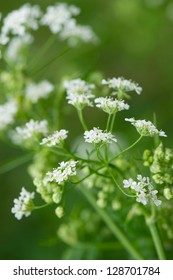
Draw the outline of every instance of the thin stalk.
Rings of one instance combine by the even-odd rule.
[[[50,36],[46,42],[45,42],[43,46],[39,52],[39,53],[34,56],[34,59],[31,60],[29,64],[29,70],[33,68],[31,67],[33,67],[38,64],[38,63],[41,59],[43,56],[49,49],[53,44],[57,38],[55,37],[57,36],[54,35]]]
[[[22,156],[5,164],[1,166],[0,167],[0,174],[3,174],[10,171],[10,170],[14,170],[12,169],[16,168],[21,165],[31,160],[33,156],[32,154],[29,154]]]
[[[132,148],[141,140],[143,136],[141,135],[134,143],[125,149],[123,150],[118,154],[109,161],[111,162],[112,161],[124,153]]]
[[[44,208],[50,205],[52,203],[46,203],[48,204],[44,204],[39,206],[34,206],[33,210],[36,210]]]
[[[83,127],[83,128],[85,131],[88,130],[86,123],[85,123],[83,115],[82,110],[77,110],[79,119]]]
[[[113,115],[109,114],[107,122],[106,130],[108,133],[109,129],[111,118],[111,116]]]
[[[150,222],[148,223],[147,224],[149,229],[152,237],[155,248],[158,256],[159,260],[166,260],[166,258],[162,243],[160,237],[155,223],[154,222]]]
[[[115,120],[116,114],[117,113],[113,114],[113,115],[110,127],[110,130],[112,133],[113,129]]]
[[[133,197],[131,198],[137,197],[134,195],[130,195],[125,192],[124,191],[120,186],[113,175],[111,171],[109,171],[109,172],[111,176],[113,181],[121,192],[125,195],[129,197]]]
[[[90,192],[86,188],[82,186],[81,188],[77,188],[81,191],[88,201],[96,211],[114,235],[120,242],[133,259],[139,260],[143,259],[143,258],[139,252],[136,249],[119,227],[115,223],[110,217],[105,210],[97,206],[96,202],[94,198]]]
[[[58,54],[52,58],[52,59],[42,66],[29,74],[32,76],[33,76],[38,73],[44,69],[58,58],[59,58],[69,51],[71,49],[69,48],[67,49],[66,49],[59,54]]]

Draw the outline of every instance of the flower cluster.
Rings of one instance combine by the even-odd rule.
[[[105,132],[102,130],[98,128],[94,127],[93,129],[89,131],[85,131],[84,134],[84,136],[85,142],[95,144],[100,144],[98,145],[103,144],[110,143],[114,141],[115,142],[117,142],[116,138],[109,132]]]
[[[69,178],[70,177],[76,175],[76,165],[78,162],[79,161],[69,160],[71,161],[64,162],[60,162],[58,167],[52,170],[54,171],[51,172],[47,172],[46,175],[46,179],[48,182],[52,182],[55,181],[59,184],[61,184],[68,180]]]
[[[139,85],[135,83],[130,80],[127,80],[123,78],[112,78],[107,80],[103,79],[102,82],[103,85],[108,85],[108,87],[115,90],[114,94],[123,93],[121,94],[125,93],[124,94],[131,91],[135,91],[137,94],[141,94],[142,90],[142,89]]]
[[[156,183],[160,185],[163,184],[167,185],[168,184],[172,185],[173,183],[173,150],[172,150],[168,148],[164,148],[162,143],[160,143],[153,153],[149,150],[145,150],[143,157],[145,166],[149,166],[150,170],[151,174],[152,172],[152,177],[155,182]]]
[[[58,3],[53,6],[49,6],[45,14],[42,18],[41,20],[41,24],[44,25],[48,26],[50,30],[53,34],[59,34],[59,35],[62,40],[66,40],[67,39],[69,44],[73,46],[74,45],[76,45],[77,41],[80,40],[86,42],[86,43],[91,42],[95,42],[97,38],[95,34],[91,28],[87,26],[79,25],[77,24],[76,19],[72,16],[77,16],[80,12],[79,8],[73,5],[68,5],[65,3]]]
[[[138,132],[141,136],[152,136],[150,137],[157,135],[164,137],[167,137],[165,133],[161,129],[160,131],[156,128],[152,122],[144,120],[136,120],[133,118],[126,118],[125,120],[129,122],[131,122],[132,125],[135,126]]]
[[[45,14],[42,18],[41,23],[49,27],[51,32],[54,34],[61,32],[64,27],[72,18],[72,17],[77,15],[80,13],[80,9],[77,7],[73,5],[68,5],[65,3],[59,3],[52,6],[47,7],[46,13]]]
[[[28,34],[28,30],[37,30],[39,26],[39,23],[38,23],[42,13],[38,5],[31,6],[29,3],[22,6],[22,7],[17,10],[15,10],[7,15],[5,19],[4,17],[3,24],[0,36],[0,44],[4,45],[8,43],[10,39],[9,35],[13,35],[22,37]]]
[[[31,139],[32,138],[36,135],[43,134],[41,135],[46,135],[48,132],[48,124],[46,120],[39,121],[35,121],[31,119],[30,121],[26,123],[24,127],[16,127],[15,133],[13,134],[12,135],[12,139],[16,144],[20,144],[23,140]]]
[[[28,83],[25,90],[26,96],[32,103],[37,103],[40,98],[47,98],[52,91],[53,91],[54,87],[49,81],[45,80],[42,81],[38,83],[34,83],[32,82]]]
[[[129,105],[125,103],[124,104],[124,100],[113,99],[112,97],[99,97],[101,98],[97,98],[95,99],[96,107],[97,107],[101,109],[105,112],[109,114],[113,114],[119,111],[126,110],[130,109],[129,108]]]
[[[67,137],[68,133],[68,131],[64,129],[59,130],[61,131],[56,131],[51,135],[50,135],[45,138],[43,138],[41,143],[39,144],[43,145],[47,145],[49,147],[54,146],[63,142],[63,139],[64,141]]]
[[[41,196],[44,201],[49,204],[53,202],[57,204],[60,203],[62,197],[62,193],[63,193],[60,185],[58,185],[54,182],[51,182],[51,183],[47,181],[47,178],[37,177],[36,177],[33,182],[36,187],[36,190]]]
[[[123,181],[124,187],[125,188],[130,188],[136,195],[136,201],[143,204],[143,205],[147,205],[149,201],[151,201],[157,206],[158,206],[162,203],[161,200],[158,200],[157,195],[158,191],[156,190],[154,190],[154,188],[151,183],[149,178],[147,177],[142,177],[141,175],[137,175],[137,182],[130,178],[131,179],[125,180]]]
[[[22,37],[28,35],[31,30],[37,30],[41,26],[48,26],[50,30],[53,34],[59,34],[59,38],[62,40],[67,40],[70,45],[75,45],[79,41],[86,43],[94,43],[98,41],[98,39],[91,27],[83,25],[79,25],[74,17],[80,13],[80,9],[73,5],[69,5],[66,3],[58,3],[53,6],[48,6],[46,11],[47,12],[43,13],[38,5],[31,5],[28,3],[10,13],[4,18],[1,32],[0,37],[0,45],[6,45],[10,40],[10,35],[18,37]]]
[[[92,106],[92,104],[91,99],[94,98],[92,91],[95,87],[95,85],[93,84],[88,84],[84,81],[80,79],[75,79],[73,80],[64,82],[64,88],[65,88],[67,93],[67,97],[68,103],[72,105],[79,110],[81,110],[86,106]]]
[[[27,34],[21,37],[15,37],[11,39],[9,43],[5,53],[6,57],[6,59],[12,63],[14,63],[18,65],[24,63],[25,63],[26,59],[26,53],[25,51],[27,46],[31,44],[33,41],[33,37],[29,34]]]
[[[35,194],[34,192],[31,193],[27,191],[26,190],[23,186],[22,189],[20,193],[20,195],[18,199],[14,199],[14,206],[11,210],[11,211],[19,221],[23,216],[29,217],[28,216],[32,213],[30,212],[34,209],[34,205],[33,201]]]
[[[4,104],[0,105],[0,130],[2,130],[6,128],[6,127],[14,122],[14,117],[16,114],[18,110],[18,107],[16,102],[14,101],[16,100],[10,100]]]

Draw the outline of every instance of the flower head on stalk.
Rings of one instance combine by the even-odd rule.
[[[124,100],[113,99],[112,97],[100,97],[95,99],[96,107],[100,108],[100,109],[109,114],[113,114],[119,112],[117,111],[127,110],[129,109],[129,105],[124,102]]]
[[[46,179],[48,182],[52,182],[54,181],[58,183],[58,184],[62,184],[66,181],[72,176],[75,176],[76,174],[76,165],[78,162],[79,161],[69,160],[71,161],[63,162],[65,161],[60,162],[58,167],[53,169],[53,171],[50,171],[46,173]]]
[[[151,201],[157,206],[158,206],[163,202],[160,200],[158,200],[157,195],[158,191],[154,189],[154,188],[151,183],[149,178],[147,177],[142,177],[141,175],[137,175],[137,181],[135,181],[132,179],[124,180],[123,183],[124,184],[124,188],[129,188],[134,192],[136,193],[136,201],[143,204],[143,205],[147,205],[149,201]]]
[[[105,132],[102,130],[98,128],[94,127],[93,129],[89,131],[85,131],[84,136],[85,142],[94,144],[98,144],[99,145],[113,142],[117,142],[116,138],[109,132]]]
[[[95,85],[93,84],[88,84],[83,80],[79,79],[75,79],[73,80],[64,82],[64,88],[65,88],[67,93],[67,97],[68,103],[72,105],[79,110],[81,110],[85,107],[88,106],[92,106],[92,104],[91,99],[94,98],[92,91],[95,87]]]
[[[0,106],[0,130],[4,130],[6,127],[14,122],[14,118],[18,110],[18,108],[17,104],[15,100],[12,99],[10,100],[5,103],[1,105]]]
[[[26,190],[23,186],[22,189],[20,193],[20,195],[18,199],[14,199],[14,206],[11,210],[11,211],[19,221],[23,216],[28,217],[31,213],[34,208],[34,204],[33,201],[35,194],[34,192],[31,193],[27,191]]]
[[[150,137],[157,135],[158,135],[162,137],[167,137],[167,136],[164,131],[160,130],[160,132],[154,125],[151,121],[141,120],[136,120],[133,118],[126,118],[125,120],[129,122],[137,129],[138,133],[142,136],[152,136]]]
[[[141,94],[142,90],[142,89],[137,83],[130,81],[132,80],[127,80],[122,77],[118,77],[120,78],[114,78],[105,80],[105,79],[102,80],[102,84],[105,85],[109,85],[107,86],[115,91],[111,94],[117,95],[119,99],[121,99],[125,97],[129,97],[128,92],[133,91],[134,91],[139,95]]]
[[[43,138],[41,143],[39,144],[44,145],[48,145],[46,146],[50,147],[63,143],[63,141],[67,138],[68,132],[67,130],[63,129],[59,130],[61,131],[56,131],[51,135],[46,136],[48,137]]]
[[[38,83],[34,83],[32,82],[28,83],[25,90],[26,96],[32,103],[37,103],[39,99],[43,98],[46,99],[50,94],[53,91],[54,87],[49,81],[45,80],[42,81]]]

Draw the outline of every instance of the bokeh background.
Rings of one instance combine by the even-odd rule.
[[[87,45],[72,50],[45,68],[33,78],[37,80],[46,78],[53,82],[65,76],[71,76],[88,78],[91,72],[101,72],[106,77],[115,77],[122,76],[137,82],[144,88],[141,97],[135,95],[130,102],[131,108],[131,117],[153,120],[153,112],[157,117],[158,127],[163,129],[169,137],[164,140],[167,147],[172,147],[173,139],[173,16],[173,1],[169,0],[89,0],[85,1],[75,0],[63,2],[74,4],[82,9],[78,19],[79,23],[91,25],[100,39],[100,43],[95,46]],[[19,192],[22,186],[28,186],[32,184],[31,180],[27,174],[27,163],[0,176],[0,259],[106,259],[127,258],[119,243],[111,244],[112,237],[106,232],[105,225],[95,217],[98,227],[102,229],[107,245],[106,249],[100,242],[98,232],[95,232],[97,246],[89,245],[92,229],[87,233],[86,228],[91,227],[89,215],[94,215],[92,209],[90,214],[82,211],[86,202],[79,194],[70,193],[67,202],[67,213],[75,218],[76,213],[83,215],[84,224],[80,225],[80,233],[87,246],[82,245],[74,246],[66,244],[66,240],[58,237],[57,233],[60,223],[54,214],[54,208],[49,208],[36,212],[30,217],[18,222],[11,213],[14,198]],[[23,151],[3,141],[0,141],[0,164],[2,165],[24,154]],[[23,0],[13,1],[1,1],[0,10],[4,15],[24,4]],[[33,4],[39,4],[44,10],[47,6],[59,2],[53,0],[27,1]],[[70,119],[67,113],[67,127],[74,127],[74,133],[78,130],[77,119],[75,115]],[[102,124],[102,120],[91,110],[89,121],[96,125]],[[33,49],[33,59],[39,49],[40,45],[44,43],[45,35],[43,31],[38,37],[38,49]],[[62,46],[57,44],[47,55],[48,61]],[[129,141],[135,139],[129,126],[124,126],[129,136]],[[120,132],[121,121],[115,125]],[[143,225],[140,225],[139,237],[142,233]],[[145,245],[145,237],[139,241]],[[140,220],[131,226],[135,227]],[[170,251],[168,258],[173,257]],[[148,259],[154,255],[146,255]],[[119,254],[115,253],[114,246]],[[69,232],[73,237],[73,231]]]

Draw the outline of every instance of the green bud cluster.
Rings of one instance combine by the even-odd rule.
[[[173,150],[172,150],[168,148],[164,148],[162,143],[161,142],[157,148],[156,148],[154,152],[152,152],[149,150],[145,150],[143,155],[144,165],[149,167],[152,174],[153,174],[152,177],[156,184],[162,185],[163,184],[169,185],[173,184]]]

